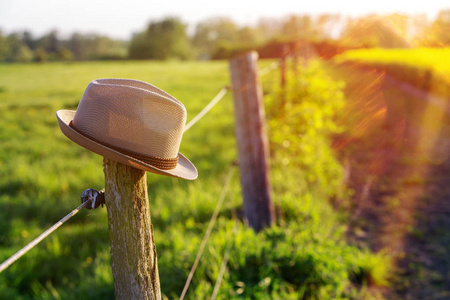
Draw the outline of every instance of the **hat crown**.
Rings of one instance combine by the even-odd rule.
[[[177,157],[186,120],[186,110],[182,103],[169,94],[154,86],[141,81],[124,79],[98,79],[91,82],[86,89],[79,104],[73,120],[73,126],[79,131],[97,141],[147,156],[171,159]]]

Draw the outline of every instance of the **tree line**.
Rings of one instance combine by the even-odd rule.
[[[30,31],[16,32],[5,36],[0,30],[0,61],[11,62],[27,62],[34,61],[38,62],[53,61],[88,60],[113,59],[121,59],[126,58],[128,42],[115,40],[108,37],[94,34],[89,34],[85,35],[77,33],[72,34],[70,38],[66,39],[61,39],[58,35],[58,31],[54,30],[39,38],[34,38]]]
[[[241,51],[256,49],[274,56],[279,55],[278,50],[274,50],[279,44],[297,41],[308,41],[328,51],[338,51],[335,49],[362,47],[376,47],[397,48],[415,46],[428,46],[435,47],[450,46],[450,10],[442,10],[434,20],[429,21],[425,15],[409,16],[401,15],[369,16],[347,19],[340,16],[330,14],[313,17],[306,15],[294,15],[280,19],[262,19],[254,26],[239,26],[229,18],[211,18],[197,24],[193,33],[189,34],[187,26],[178,17],[167,17],[161,20],[150,22],[144,31],[133,34],[129,41],[117,40],[102,35],[73,33],[69,38],[61,39],[56,30],[37,38],[28,31],[5,34],[0,29],[0,62],[21,62],[68,61],[126,59],[152,59],[156,60],[179,59],[214,59],[227,58]]]

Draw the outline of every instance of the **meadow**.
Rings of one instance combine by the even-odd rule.
[[[345,92],[347,103],[351,103],[343,116],[349,129],[339,139],[335,146],[348,157],[349,181],[355,189],[352,227],[353,239],[368,244],[373,249],[388,249],[399,267],[397,280],[393,282],[389,299],[446,299],[450,296],[448,271],[450,264],[450,225],[448,201],[450,194],[449,184],[450,180],[450,113],[449,48],[419,49],[372,49],[349,51],[335,57],[328,70],[329,74],[346,82]]]
[[[348,51],[335,57],[333,61],[339,64],[347,64],[362,65],[381,70],[402,80],[403,81],[442,97],[448,97],[450,90],[450,59],[450,48],[425,48],[403,49],[378,49],[380,48],[354,50]]]
[[[408,66],[411,66],[420,69],[432,69],[444,73],[450,71],[450,62],[448,58],[450,54],[450,48],[425,48],[403,49],[389,49],[374,48],[370,49],[364,49],[347,51],[334,59],[338,62],[351,61],[359,61],[368,63],[393,64]]]
[[[313,129],[300,140],[294,139],[290,148],[284,137],[301,136],[283,125],[286,116],[274,112],[279,105],[276,99],[279,74],[275,71],[265,76],[263,82],[268,112],[272,156],[271,165],[271,180],[278,221],[272,227],[255,234],[242,220],[241,199],[238,172],[234,172],[225,202],[187,295],[187,299],[207,299],[211,295],[225,251],[231,245],[230,259],[217,299],[358,299],[366,294],[368,285],[387,286],[390,272],[389,258],[382,253],[374,254],[368,250],[348,244],[345,234],[345,214],[334,210],[329,198],[338,196],[345,200],[346,194],[341,182],[343,169],[335,159],[325,138],[315,138],[327,134],[322,128],[332,113],[312,104],[317,91],[328,92],[326,74],[312,70],[307,75],[315,85],[311,86],[304,80],[302,93],[312,99],[293,113],[289,120],[313,112]],[[139,79],[156,85],[179,99],[186,107],[189,120],[204,107],[221,88],[229,84],[228,62],[224,61],[204,62],[160,62],[131,61],[127,62],[97,62],[30,64],[0,64],[0,261],[6,259],[77,206],[82,191],[88,188],[102,189],[104,184],[102,158],[69,141],[58,129],[55,113],[58,109],[75,109],[87,84],[93,79],[114,77]],[[184,135],[180,151],[194,163],[199,171],[199,178],[191,182],[147,173],[151,215],[154,228],[162,293],[165,299],[177,299],[180,295],[228,173],[237,157],[234,135],[232,98],[229,93],[214,109]],[[0,275],[0,299],[114,299],[113,277],[111,273],[106,209],[82,211]],[[238,217],[238,230],[233,233],[235,211]],[[327,172],[326,163],[333,161],[333,172]],[[332,93],[338,93],[339,85],[333,85]],[[261,68],[272,62],[261,60]],[[312,142],[309,147],[294,144]],[[323,155],[326,160],[314,159]],[[300,156],[307,159],[296,162]]]

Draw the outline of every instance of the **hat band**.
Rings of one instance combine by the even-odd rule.
[[[79,130],[74,126],[72,120],[69,124],[69,126],[80,134],[94,141],[95,142],[119,152],[153,166],[159,169],[165,170],[169,170],[173,169],[177,166],[179,157],[173,158],[163,158],[145,155],[141,154],[128,150],[106,143],[90,136],[84,133]]]

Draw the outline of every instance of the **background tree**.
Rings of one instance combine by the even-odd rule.
[[[26,44],[23,43],[22,34],[18,33],[11,33],[6,39],[6,61],[11,62],[30,62],[33,58],[33,54]]]
[[[287,21],[283,23],[281,30],[281,34],[285,40],[291,41],[300,40],[316,40],[320,38],[320,31],[311,17],[307,15],[301,16],[290,16]]]
[[[6,36],[4,36],[2,31],[0,29],[0,61],[6,61],[11,51],[10,48],[9,42]]]
[[[28,62],[32,61],[34,56],[32,51],[24,44],[20,44],[14,54],[12,61],[15,62]]]
[[[338,33],[337,31],[340,27],[342,23],[342,17],[338,14],[324,14],[317,17],[317,29],[323,39],[331,39]]]
[[[178,18],[169,17],[157,22],[152,22],[144,32],[136,34],[131,40],[129,48],[129,57],[133,59],[154,59],[163,60],[172,58],[187,59],[191,57],[191,47],[186,32],[186,25],[181,22]]]
[[[407,29],[396,26],[392,26],[392,22],[394,19],[388,16],[382,16],[373,15],[349,20],[348,21],[342,33],[341,40],[344,44],[360,47],[371,47],[394,48],[403,48],[410,47],[409,41],[405,40],[403,35],[406,30]]]
[[[148,40],[147,33],[145,32],[141,32],[143,33],[138,33],[133,36],[130,43],[128,50],[128,54],[129,58],[134,59],[147,59],[151,58],[151,46]]]
[[[450,46],[450,9],[440,11],[433,23],[424,31],[424,35],[422,39],[424,45],[428,46],[443,47]]]
[[[258,22],[256,28],[258,31],[262,40],[266,42],[272,40],[274,40],[280,37],[283,24],[282,20],[281,19],[271,18],[261,18]]]
[[[60,47],[57,54],[58,60],[65,61],[69,61],[73,60],[73,55],[72,53],[67,47],[63,46],[61,47]]]
[[[243,47],[251,47],[257,45],[258,45],[263,42],[263,40],[261,36],[259,31],[255,28],[249,27],[244,27],[240,29],[239,29],[237,33],[237,43]]]
[[[63,49],[64,47],[68,50],[75,60],[93,60],[116,59],[121,59],[127,56],[128,47],[126,42],[111,39],[105,36],[94,34],[87,34],[83,35],[75,32],[68,41],[62,43],[62,48],[59,52],[60,57],[67,59],[71,55],[67,56],[68,52]]]
[[[81,60],[85,59],[85,55],[83,45],[83,38],[81,34],[77,33],[73,33],[71,37],[68,42],[69,49],[71,49],[73,56],[75,60]]]
[[[58,38],[58,34],[56,30],[53,30],[39,39],[38,44],[43,47],[46,51],[48,53],[52,55],[54,55],[58,52],[60,44],[60,42]]]
[[[47,54],[46,50],[42,47],[37,47],[35,51],[35,61],[40,62],[46,62],[47,60]]]
[[[37,43],[37,42],[33,37],[30,31],[24,31],[22,35],[22,40],[23,42],[29,49],[34,51],[36,49]]]
[[[215,18],[204,21],[198,24],[196,27],[195,33],[192,39],[192,43],[197,52],[197,57],[201,59],[208,59],[214,56],[214,53],[222,49],[227,49],[230,47],[235,46],[238,38],[238,27],[230,18]]]

